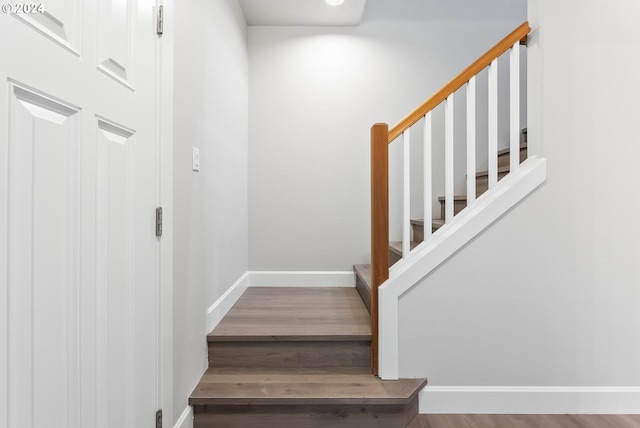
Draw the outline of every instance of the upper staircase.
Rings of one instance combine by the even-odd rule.
[[[510,171],[510,149],[506,148],[498,151],[498,164],[497,177],[498,181],[505,177]],[[412,219],[410,223],[412,227],[412,237],[410,249],[414,249],[420,243],[424,241],[424,219]],[[488,190],[488,170],[476,172],[476,195],[480,196]],[[445,196],[439,196],[438,200],[440,204],[440,217],[432,220],[432,233],[441,228],[445,223],[446,201]],[[394,264],[402,258],[402,242],[390,242],[390,265]],[[454,195],[453,199],[454,207],[454,215],[459,214],[467,205],[467,195]],[[520,163],[527,159],[527,146],[525,140],[520,146]],[[526,128],[522,134],[526,138]]]
[[[353,267],[356,278],[356,287],[364,302],[366,302],[368,310],[371,310],[371,292],[372,284],[370,264],[355,264]],[[424,241],[425,236],[423,219],[411,219],[411,233],[410,250],[416,249],[417,245]],[[506,148],[498,151],[497,158],[497,165],[498,169],[497,180],[504,178],[510,172],[510,148]],[[402,242],[396,241],[389,242],[389,266],[393,266],[403,258],[403,253]],[[446,200],[445,196],[439,196],[438,200],[440,204],[440,217],[432,219],[431,226],[431,233],[436,232],[445,224]],[[488,170],[476,172],[475,183],[476,195],[480,196],[488,190],[488,178],[489,174]],[[467,205],[467,199],[466,195],[454,195],[453,199],[454,207],[454,215],[459,214]],[[522,142],[519,149],[519,163],[524,162],[527,158],[527,129],[522,130]]]
[[[370,316],[354,288],[249,288],[214,330],[208,335],[209,367],[189,399],[194,409],[194,428],[269,427],[352,427],[406,428],[413,422],[418,412],[418,393],[426,383],[426,379],[404,379],[396,381],[384,381],[373,375],[371,368],[371,339]]]

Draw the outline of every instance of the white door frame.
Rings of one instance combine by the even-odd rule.
[[[173,411],[173,254],[173,97],[174,23],[173,0],[159,0],[159,4],[164,7],[164,32],[158,45],[159,95],[159,147],[161,151],[160,156],[159,197],[158,206],[163,206],[163,233],[160,243],[160,257],[162,261],[160,265],[160,296],[158,312],[160,316],[159,325],[159,343],[160,359],[159,370],[160,392],[159,403],[163,411],[163,427],[173,427],[174,416]]]

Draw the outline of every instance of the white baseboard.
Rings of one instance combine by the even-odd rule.
[[[640,387],[431,387],[427,386],[419,394],[419,412],[423,414],[640,414]]]
[[[207,312],[207,330],[205,334],[210,333],[218,324],[249,286],[249,272],[246,272],[214,303],[209,308]]]
[[[253,287],[355,287],[355,276],[353,271],[253,271],[248,273],[250,274],[250,286]]]
[[[174,426],[174,428],[193,428],[193,410],[191,406],[187,406],[179,418]]]

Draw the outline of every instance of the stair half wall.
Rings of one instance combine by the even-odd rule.
[[[415,286],[441,264],[532,192],[546,180],[546,159],[533,156],[521,164],[519,168],[499,181],[495,188],[478,199],[475,204],[462,211],[428,240],[419,244],[407,257],[397,263],[390,271],[390,278],[380,286],[378,295],[379,301],[379,376],[383,379],[398,379],[399,371],[398,365],[399,357],[398,353],[399,321],[398,307],[400,296]]]

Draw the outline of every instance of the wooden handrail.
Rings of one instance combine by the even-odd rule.
[[[445,100],[448,96],[452,94],[460,88],[474,76],[479,73],[501,55],[514,45],[518,41],[525,42],[530,31],[529,22],[525,22],[517,28],[488,51],[443,87],[430,98],[395,125],[389,132],[388,141],[389,143],[394,140],[410,127]]]

